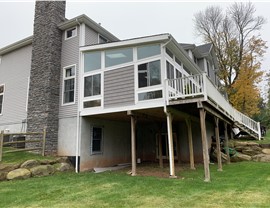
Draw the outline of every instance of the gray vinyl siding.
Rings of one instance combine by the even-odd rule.
[[[201,70],[201,71],[205,72],[204,61],[204,59],[198,59],[197,65],[198,65]]]
[[[106,71],[104,73],[104,106],[105,108],[121,106],[130,105],[134,105],[135,103],[134,86],[134,66],[132,65],[127,67],[115,69],[116,70]]]
[[[87,26],[85,26],[85,45],[90,45],[99,43],[98,42],[98,33]]]
[[[80,30],[78,25],[77,28],[77,36],[69,39],[65,40],[65,32],[63,32],[62,46],[61,67],[60,91],[59,118],[64,118],[73,117],[77,115],[78,93],[78,83],[79,63],[79,44]],[[63,72],[64,72],[63,68],[67,66],[73,65],[76,64],[76,73],[75,100],[75,104],[65,105],[63,105]]]
[[[0,126],[7,125],[23,124],[21,122],[27,118],[27,106],[28,84],[28,80],[30,76],[31,62],[31,57],[32,47],[33,46],[29,45],[9,53],[2,56],[2,60],[0,64],[0,85],[4,84],[3,108],[2,115],[0,115]]]

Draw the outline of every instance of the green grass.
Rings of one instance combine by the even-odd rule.
[[[203,181],[203,167],[201,164],[195,172],[188,169],[176,173],[182,177],[178,179],[159,178],[147,176],[140,176],[132,177],[126,174],[127,170],[115,172],[108,172],[97,174],[88,172],[79,174],[73,173],[63,173],[52,176],[40,178],[32,178],[27,180],[11,181],[5,181],[0,183],[0,207],[201,207],[212,207],[217,208],[226,207],[269,207],[270,195],[270,176],[269,172],[270,164],[265,163],[243,162],[223,166],[223,172],[217,172],[217,165],[211,165],[211,182],[207,183]]]
[[[15,148],[5,147],[4,146],[3,151],[2,162],[0,163],[19,163],[23,162],[27,160],[33,159],[38,160],[52,159],[54,157],[48,157],[50,156],[43,157],[41,154],[28,152],[21,152],[9,153],[5,153],[5,151],[12,150]]]

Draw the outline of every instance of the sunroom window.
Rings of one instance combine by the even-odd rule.
[[[147,58],[152,56],[159,55],[160,53],[160,45],[148,45],[146,46],[142,46],[137,48],[137,55],[138,59],[140,59]]]
[[[160,65],[160,60],[156,60],[158,61],[154,61],[138,65],[138,75],[139,79],[138,80],[138,84],[139,88],[145,87],[152,86],[156,85],[161,84],[161,80]]]
[[[84,72],[87,72],[99,69],[101,68],[101,52],[88,52],[90,53],[85,53],[84,56]]]
[[[99,95],[101,94],[101,74],[98,74],[94,75],[88,76],[84,78],[84,97]]]
[[[105,67],[109,67],[126,63],[134,61],[133,60],[133,48],[126,48],[122,49],[119,49],[107,51],[105,51]]]

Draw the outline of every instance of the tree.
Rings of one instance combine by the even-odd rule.
[[[250,44],[257,42],[263,41],[261,39],[252,37],[256,32],[260,30],[262,26],[266,21],[262,16],[255,16],[255,6],[250,2],[247,3],[235,3],[227,8],[226,13],[219,7],[212,6],[207,8],[206,10],[195,14],[195,28],[198,35],[202,36],[205,42],[213,44],[217,56],[219,67],[219,77],[224,86],[230,101],[234,93],[236,93],[235,83],[238,79],[241,73],[241,69],[247,71],[248,69],[247,59],[250,54]],[[242,84],[245,79],[242,78]]]
[[[259,89],[256,84],[260,81],[263,74],[260,70],[261,66],[261,61],[260,63],[262,57],[265,52],[266,46],[265,47],[266,42],[258,38],[252,37],[249,42],[246,48],[248,51],[244,53],[240,67],[239,72],[238,79],[232,84],[231,89],[233,91],[231,94],[230,100],[234,106],[240,111],[247,115],[251,116],[251,117],[259,113],[260,109],[258,107],[261,98]]]

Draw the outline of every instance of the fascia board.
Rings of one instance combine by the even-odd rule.
[[[148,43],[158,42],[162,42],[168,40],[170,35],[168,34],[164,34],[162,35],[152,36],[139,38],[126,40],[115,42],[108,43],[104,44],[100,44],[89,46],[85,46],[80,48],[80,51],[100,50],[102,50],[119,47],[126,46],[138,45]]]
[[[0,55],[4,55],[5,54],[13,51],[20,48],[25,46],[28,45],[32,44],[32,42],[33,36],[29,36],[31,37],[28,37],[19,41],[16,42],[5,47],[0,49]]]
[[[81,24],[82,23],[86,24],[88,26],[105,37],[109,39],[114,41],[118,41],[119,39],[104,28],[91,19],[85,15],[81,15],[72,19],[66,21],[62,23],[58,24],[58,28],[62,30],[65,30],[77,25]]]

